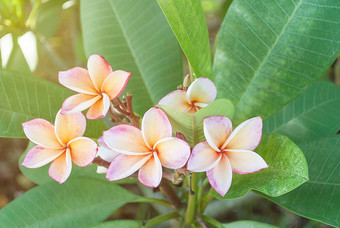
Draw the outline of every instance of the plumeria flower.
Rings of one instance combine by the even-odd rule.
[[[60,183],[60,184],[66,181],[71,172],[72,166],[72,161],[76,166],[84,167],[91,164],[97,152],[97,144],[91,139],[86,137],[82,137],[85,131],[86,125],[86,120],[83,114],[79,112],[63,116],[59,110],[56,117],[54,126],[49,121],[39,118],[23,123],[24,132],[29,139],[36,144],[27,154],[21,165],[30,168],[37,168],[45,165],[50,162],[52,162],[49,169],[49,176]]]
[[[166,105],[175,108],[183,112],[190,113],[194,113],[201,109],[205,107],[210,103],[216,98],[217,91],[215,86],[213,82],[207,78],[202,77],[197,79],[188,87],[187,91],[183,90],[176,90],[170,93],[161,99],[157,104]]]
[[[93,119],[104,118],[110,107],[110,101],[118,97],[123,91],[130,77],[131,73],[120,70],[112,71],[111,67],[103,57],[99,55],[91,55],[88,61],[88,70],[80,67],[76,67],[66,71],[59,72],[59,82],[66,87],[80,93],[67,98],[62,105],[62,114],[68,114],[82,111],[89,108],[86,117],[89,119]]]
[[[258,146],[262,136],[262,117],[256,117],[248,120],[242,123],[237,127],[233,131],[230,119],[224,116],[213,116],[204,119],[204,134],[207,141],[197,144],[194,148],[188,162],[187,169],[194,172],[202,172],[206,171],[207,177],[212,187],[222,196],[226,194],[230,187],[232,180],[232,172],[239,174],[246,174],[255,172],[268,167],[266,163],[260,155],[252,151]]]
[[[153,188],[158,186],[162,178],[162,166],[171,169],[179,169],[185,165],[190,155],[190,146],[184,141],[172,136],[172,126],[167,116],[160,108],[154,107],[146,112],[142,121],[142,130],[130,125],[124,124],[115,126],[103,133],[104,140],[110,149],[120,153],[117,157],[115,157],[109,167],[106,177],[110,181],[122,179],[129,176],[139,169],[138,177],[141,183],[145,185]]]
[[[112,161],[119,153],[110,149],[105,142],[104,143],[103,137],[99,137],[97,142],[98,142],[99,145],[98,150],[97,157],[99,157],[103,159],[105,161],[111,163]],[[96,173],[107,173],[107,168],[98,165]]]

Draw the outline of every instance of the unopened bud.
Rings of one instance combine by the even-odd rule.
[[[188,75],[190,74],[186,75],[183,81],[183,86],[187,88],[188,87],[190,86],[191,82],[190,75]]]
[[[185,136],[181,133],[180,132],[176,132],[176,137],[186,142],[187,142],[187,140]]]

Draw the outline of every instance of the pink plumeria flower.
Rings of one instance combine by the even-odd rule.
[[[107,145],[103,139],[103,137],[99,137],[97,142],[98,142],[99,145],[98,150],[97,157],[99,157],[103,159],[105,161],[111,163],[112,161],[119,153],[110,149]],[[97,171],[95,172],[100,173],[107,173],[107,168],[102,166],[99,166],[98,164]]]
[[[216,88],[213,82],[207,78],[202,77],[197,79],[189,86],[187,91],[183,90],[176,90],[170,93],[161,99],[158,104],[162,105],[166,105],[177,109],[183,112],[190,113],[194,113],[205,107],[210,103],[215,100],[217,92]]]
[[[233,131],[230,119],[224,116],[213,116],[204,119],[204,134],[207,141],[198,144],[194,147],[188,162],[187,169],[194,172],[202,172],[206,171],[207,177],[212,187],[222,196],[226,194],[230,187],[232,180],[232,172],[239,174],[246,174],[255,172],[268,167],[266,163],[260,155],[252,151],[258,146],[262,136],[262,117],[256,117],[248,120],[242,123],[237,127]]]
[[[104,118],[110,107],[110,101],[116,98],[123,92],[130,77],[131,73],[119,70],[113,71],[111,67],[103,57],[99,55],[91,55],[88,61],[88,70],[80,67],[76,67],[66,71],[59,72],[59,82],[66,87],[80,93],[67,98],[62,105],[62,114],[68,114],[82,111],[89,108],[86,117],[90,119]]]
[[[147,111],[144,116],[142,122],[142,130],[130,125],[124,124],[115,126],[103,133],[103,138],[109,148],[120,153],[117,157],[114,158],[108,170],[106,177],[110,181],[122,179],[129,176],[139,169],[138,177],[141,183],[145,185],[153,188],[158,186],[162,178],[162,166],[171,169],[179,169],[185,165],[190,155],[190,146],[184,141],[172,136],[172,126],[167,116],[160,108],[154,107]]]
[[[49,176],[60,183],[60,184],[66,181],[71,172],[72,166],[72,161],[76,166],[84,167],[91,164],[97,152],[97,144],[91,139],[86,137],[82,137],[85,131],[86,125],[86,120],[83,114],[79,112],[67,115],[62,115],[59,111],[56,117],[54,126],[49,121],[39,118],[23,123],[24,132],[29,139],[36,144],[27,154],[21,165],[30,168],[37,168],[45,165],[50,162],[52,162],[49,169]]]

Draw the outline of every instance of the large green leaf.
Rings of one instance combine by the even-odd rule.
[[[235,121],[239,123],[247,118],[260,115],[266,119],[282,108],[286,104],[299,95],[309,85],[322,75],[331,64],[340,52],[340,35],[339,31],[340,15],[339,1],[330,0],[282,0],[278,1],[268,0],[259,1],[239,0],[234,0],[225,18],[218,37],[214,64],[213,68],[217,87],[219,92],[218,96],[231,99],[235,106]]]
[[[131,91],[134,95],[134,103],[135,110],[141,114],[156,103],[161,98],[182,82],[182,76],[181,53],[177,42],[168,25],[166,20],[159,7],[156,0],[100,0],[96,1],[88,0],[81,0],[81,18],[86,55],[97,54],[103,55],[114,68],[132,72],[132,75],[127,86],[126,91]]]
[[[307,141],[333,135],[340,129],[340,87],[332,83],[321,81],[308,88],[305,92],[292,102],[287,105],[272,117],[264,122],[264,127],[263,131],[266,133],[274,132],[286,135],[295,142]]]
[[[211,78],[212,74],[210,49],[209,40],[209,36],[204,13],[202,8],[201,1],[193,0],[157,0],[168,21],[192,68],[197,77],[201,77],[202,76]]]
[[[230,223],[222,224],[221,228],[275,228],[276,226],[271,225],[254,221],[238,221]]]
[[[268,164],[268,168],[251,174],[241,175],[233,173],[232,182],[231,187],[224,198],[222,198],[219,194],[215,192],[215,195],[220,199],[229,199],[241,197],[251,190],[256,190],[271,196],[280,196],[296,188],[308,180],[308,167],[304,155],[298,146],[291,141],[288,137],[274,133],[263,135],[262,139],[259,145],[255,150],[266,162]]]
[[[162,105],[157,105],[165,111],[170,120],[173,127],[174,132],[179,132],[183,134],[186,138],[190,146],[192,147],[199,142],[205,141],[203,130],[203,119],[210,116],[220,115],[230,117],[228,118],[232,119],[234,113],[234,109],[232,104],[230,100],[226,99],[219,99],[214,101],[204,108],[194,114],[185,113],[177,110],[177,109],[168,106]]]
[[[53,123],[56,115],[62,104],[65,99],[72,94],[69,90],[48,81],[32,76],[10,71],[0,70],[0,116],[0,137],[24,137],[21,123],[22,123],[35,118],[43,118]],[[88,121],[87,130],[85,135],[96,138],[100,136],[105,128],[105,126],[101,120],[96,120],[94,121]]]
[[[26,155],[31,148],[35,145],[31,142],[29,142],[25,152],[20,157],[18,161],[18,165],[20,170],[24,175],[37,184],[41,185],[50,182],[55,182],[55,180],[54,180],[49,176],[48,171],[50,165],[48,164],[39,168],[28,168],[21,165]],[[85,167],[79,167],[75,165],[72,166],[72,171],[70,176],[68,180],[75,178],[84,177],[88,177],[100,180],[107,181],[105,177],[105,174],[99,174],[96,172],[97,168],[97,165],[92,164],[92,165]],[[111,183],[118,184],[123,184],[134,183],[138,182],[138,178],[127,178],[120,180],[111,182]]]
[[[125,204],[139,199],[140,197],[129,192],[120,186],[111,184],[99,180],[79,178],[68,181],[61,185],[57,183],[48,183],[37,187],[25,193],[21,196],[10,203],[0,211],[0,227],[6,228],[13,227],[87,227],[90,225],[96,224],[102,221],[106,218],[114,211]]]
[[[116,220],[112,221],[106,222],[90,227],[93,228],[112,228],[116,227],[123,228],[138,228],[142,227],[142,223],[141,221],[133,220]]]
[[[306,142],[298,144],[305,153],[306,158],[309,164],[309,178],[311,179],[298,188],[282,196],[274,198],[270,197],[269,199],[290,210],[302,216],[328,224],[336,227],[340,227],[340,222],[339,218],[340,212],[340,205],[339,201],[340,197],[340,174],[339,170],[340,158],[340,135],[321,139],[317,141]]]

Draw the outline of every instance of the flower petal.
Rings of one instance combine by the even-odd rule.
[[[216,97],[217,91],[216,87],[213,82],[209,79],[204,77],[199,77],[201,78],[196,79],[189,87],[187,91],[187,100],[190,104],[199,103],[203,103],[207,104],[213,101]]]
[[[110,107],[110,100],[108,96],[104,93],[102,95],[102,99],[100,99],[95,103],[91,106],[86,114],[86,117],[89,119],[96,119],[105,117]]]
[[[152,156],[151,152],[149,155],[142,156],[138,156],[130,155],[120,154],[112,161],[110,165],[107,173],[106,178],[111,181],[117,180],[125,178],[129,176],[135,172],[149,160]]]
[[[93,120],[105,117],[107,112],[109,111],[110,105],[110,100],[108,96],[104,93],[102,94],[103,98],[101,99],[100,99],[90,107],[86,114],[87,119]]]
[[[222,147],[222,148],[231,149],[236,149],[253,150],[257,147],[261,140],[262,134],[262,118],[260,117],[255,117],[243,122],[237,127],[236,127]]]
[[[39,146],[34,146],[33,148],[29,150],[24,160],[21,164],[22,165],[28,168],[37,168],[43,166],[57,158],[57,157],[65,151],[65,149],[54,149],[46,148]]]
[[[119,153],[110,149],[105,147],[100,146],[99,145],[98,150],[97,156],[101,157],[104,160],[110,163],[112,162],[112,161]]]
[[[185,112],[191,109],[191,106],[186,99],[186,91],[182,90],[175,90],[162,98],[157,104],[169,106],[175,108],[180,111]]]
[[[207,141],[211,147],[215,150],[220,152],[220,150],[221,146],[225,143],[232,131],[232,124],[229,118],[224,116],[210,116],[212,117],[205,118],[204,121],[204,134]]]
[[[72,163],[71,158],[70,151],[69,149],[65,149],[67,150],[63,153],[51,163],[51,165],[49,169],[49,176],[55,180],[59,182],[59,184],[61,184],[66,181],[66,180],[69,176],[71,172],[72,167]]]
[[[152,149],[156,142],[163,138],[170,137],[172,136],[172,126],[168,118],[164,112],[159,108],[158,107],[154,107],[150,109],[144,114],[144,116],[142,122],[142,131],[144,139],[149,148]]]
[[[107,94],[111,100],[117,97],[122,93],[126,86],[131,75],[131,73],[130,72],[126,72],[121,70],[117,70],[117,71],[112,72],[104,81],[102,85],[101,90],[102,92]]]
[[[184,166],[187,162],[190,155],[190,148],[189,144],[184,141],[177,138],[171,137],[167,138],[162,139],[155,144],[154,149],[158,151],[158,156],[162,166],[163,166],[170,169],[178,169]]]
[[[108,146],[104,140],[103,136],[102,136],[98,138],[97,142],[99,146],[103,147],[108,148]]]
[[[24,123],[22,123],[24,132],[27,137],[34,143],[47,148],[53,148],[55,149],[62,148],[62,146],[58,140],[56,136],[54,126],[48,121],[43,119],[37,118]]]
[[[74,91],[81,93],[92,95],[96,95],[99,93],[98,92],[95,88],[92,82],[89,74],[87,70],[83,68],[79,67],[75,67],[66,71],[60,71],[58,76],[59,78],[59,82],[64,86]]]
[[[102,166],[97,166],[97,168],[96,172],[100,174],[103,173],[107,173],[108,169]]]
[[[92,81],[95,87],[98,91],[100,91],[103,83],[107,76],[112,72],[112,68],[111,67],[108,63],[102,56],[98,55],[91,55],[89,59],[88,60],[88,65],[87,63],[89,73]]]
[[[262,169],[268,168],[268,166],[261,156],[258,154],[252,151],[246,150],[227,150],[225,153],[227,156],[230,162],[233,172],[239,174],[246,174],[256,172]]]
[[[88,108],[98,101],[102,97],[99,95],[93,95],[81,94],[77,94],[69,97],[63,102],[62,107],[62,114],[70,114],[83,111],[84,110]]]
[[[128,155],[144,155],[150,153],[150,150],[146,145],[143,138],[141,130],[136,127],[126,124],[122,124],[115,126],[108,130],[103,132],[103,137],[105,142],[109,148],[117,152],[122,153]]]
[[[149,187],[153,188],[157,187],[160,183],[162,178],[162,166],[159,159],[157,155],[158,154],[154,152],[152,157],[141,167],[138,174],[138,178],[141,183]]]
[[[203,172],[211,169],[217,165],[221,159],[222,153],[216,151],[209,146],[208,142],[204,142],[198,143],[193,149],[187,165],[187,169],[194,172]]]
[[[213,187],[223,198],[229,189],[232,181],[232,171],[230,163],[228,159],[225,155],[222,155],[221,159],[217,165],[213,168],[212,169],[207,171],[206,174],[209,182],[212,187]]]
[[[64,145],[65,145],[73,139],[79,137],[80,137],[84,134],[86,127],[86,120],[84,116],[81,112],[74,113],[66,115],[62,115],[60,111],[62,111],[60,109],[56,116],[55,123],[55,128],[56,134],[60,142]]]
[[[68,143],[68,147],[70,148],[72,162],[76,165],[80,167],[84,167],[90,165],[95,157],[98,149],[96,144],[92,139],[85,137],[79,137],[72,140]]]

